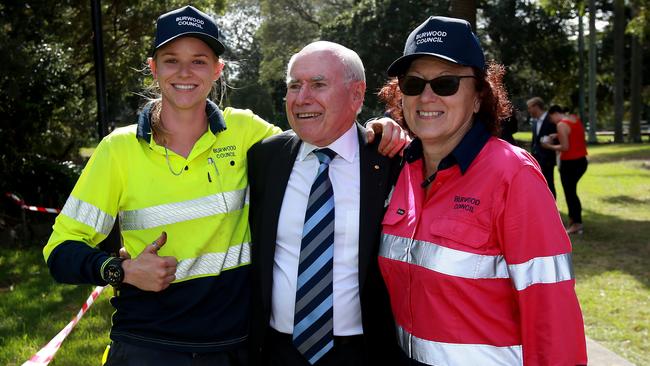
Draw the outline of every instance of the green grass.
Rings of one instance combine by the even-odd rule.
[[[573,237],[574,263],[577,280],[577,291],[583,311],[588,336],[638,365],[650,365],[650,223],[650,144],[623,145],[603,144],[589,147],[590,159],[589,167],[578,188],[583,205],[584,235]],[[92,286],[68,286],[55,284],[50,277],[37,245],[12,248],[0,243],[0,346],[0,365],[20,365],[42,347],[64,327],[77,312],[92,290]],[[65,342],[51,365],[99,365],[101,356],[108,339],[112,309],[108,301],[112,291],[106,290],[86,314]],[[558,176],[556,180],[559,208],[566,221],[566,206]]]
[[[590,159],[589,168],[577,187],[583,208],[584,235],[572,237],[574,252],[574,264],[577,280],[576,289],[582,306],[587,335],[638,365],[650,365],[650,145],[606,145],[589,146]],[[567,211],[564,197],[556,171],[556,180],[558,191],[558,205],[564,217]]]
[[[514,134],[513,136],[517,141],[524,142],[530,142],[531,140],[532,132],[530,131],[522,131]],[[613,143],[614,139],[613,135],[608,135],[600,134],[598,135],[597,136],[597,140],[599,144],[606,144]],[[647,141],[647,138],[644,138],[643,141]]]
[[[93,286],[70,286],[54,284],[44,263],[40,248],[30,247],[21,249],[5,248],[0,245],[0,345],[0,365],[21,365],[46,344],[75,316],[92,290]],[[111,290],[107,289],[80,321],[64,343],[51,365],[99,365],[104,348],[109,341],[108,332],[112,310],[108,300]]]

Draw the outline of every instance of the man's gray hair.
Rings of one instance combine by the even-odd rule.
[[[545,106],[545,104],[542,98],[537,96],[532,98],[531,98],[527,101],[527,105],[530,106],[536,106],[540,108],[542,110],[544,110]]]
[[[356,81],[366,81],[364,67],[362,61],[356,52],[342,45],[333,42],[325,41],[317,41],[309,44],[292,56],[287,66],[286,82],[290,82],[290,78],[289,73],[296,58],[308,52],[321,51],[329,51],[339,58],[344,67],[346,75],[345,82]]]

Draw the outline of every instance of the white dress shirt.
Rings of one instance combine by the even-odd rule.
[[[358,271],[360,189],[359,145],[356,125],[354,123],[347,132],[327,147],[338,154],[329,164],[329,174],[333,187],[335,206],[335,221],[333,271],[333,330],[335,336],[345,336],[363,334],[359,294]],[[305,214],[311,187],[316,177],[319,165],[318,157],[311,152],[319,147],[303,141],[296,158],[285,193],[278,222],[277,240],[274,259],[270,326],[280,332],[292,335],[295,304],[297,276]]]

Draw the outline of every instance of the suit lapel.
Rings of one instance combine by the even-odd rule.
[[[298,136],[294,135],[284,142],[280,149],[273,151],[273,156],[268,160],[269,167],[268,171],[273,173],[274,177],[266,180],[266,187],[264,191],[264,198],[266,202],[264,206],[262,229],[260,237],[262,255],[261,256],[262,263],[261,268],[263,285],[261,290],[266,293],[263,298],[270,300],[273,272],[274,256],[277,238],[277,231],[279,218],[283,200],[288,182],[301,142]]]
[[[547,114],[543,120],[542,119],[542,123],[540,127],[539,135],[542,136],[547,134],[546,131],[548,128],[549,121],[549,117],[548,112]]]
[[[267,187],[265,191],[269,204],[266,205],[267,213],[272,216],[267,216],[269,224],[269,229],[277,228],[277,224],[280,211],[287,184],[301,143],[300,139],[295,135],[283,143],[282,147],[279,151],[275,152],[273,157],[269,161],[270,171],[275,175],[274,179],[267,179]],[[273,236],[275,240],[275,233]]]
[[[361,125],[357,123],[357,129],[359,141],[360,167],[360,188],[359,233],[359,290],[361,294],[366,278],[370,261],[376,260],[376,247],[380,244],[374,239],[378,235],[373,231],[377,230],[377,225],[373,216],[375,212],[383,217],[383,198],[378,198],[380,191],[380,187],[381,183],[386,181],[389,167],[388,159],[380,155],[376,149],[376,145],[369,145],[367,141],[366,131]]]

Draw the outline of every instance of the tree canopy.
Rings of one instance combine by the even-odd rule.
[[[380,114],[383,108],[373,96],[386,80],[385,70],[392,61],[401,55],[405,38],[411,30],[430,15],[449,15],[453,9],[464,14],[476,9],[477,32],[489,58],[507,66],[506,83],[513,101],[519,109],[525,109],[524,101],[535,94],[546,100],[573,107],[578,105],[579,63],[577,17],[585,13],[584,2],[501,0],[487,0],[466,2],[460,1],[380,0],[202,0],[191,3],[216,17],[227,46],[226,81],[229,89],[222,103],[252,110],[272,122],[287,128],[283,105],[285,69],[289,57],[309,42],[320,39],[338,42],[358,52],[366,67],[368,84],[365,109],[362,118]],[[54,2],[42,0],[20,1],[11,0],[0,3],[0,63],[0,170],[7,174],[18,169],[28,159],[68,160],[75,157],[78,148],[96,141],[96,107],[91,18],[89,1],[69,0]],[[131,124],[144,100],[139,94],[147,78],[145,61],[151,50],[156,19],[160,14],[183,5],[186,1],[107,0],[102,2],[102,22],[106,70],[108,117],[112,125]],[[650,63],[631,63],[632,54],[647,60],[650,52],[648,45],[650,0],[633,0],[624,4],[624,100],[639,99],[641,119],[647,119],[650,100]],[[601,0],[596,3],[599,19],[605,24],[597,32],[597,88],[599,128],[614,127],[614,49],[614,2]],[[3,188],[20,183],[7,175]],[[641,65],[637,72],[638,77],[630,77],[631,65]],[[626,101],[624,119],[630,119],[629,105]]]

